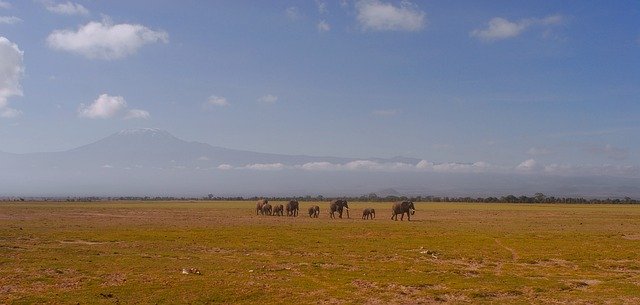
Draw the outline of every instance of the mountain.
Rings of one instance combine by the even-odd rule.
[[[262,164],[281,163],[285,165],[303,164],[310,162],[323,162],[342,163],[356,160],[347,158],[323,157],[317,157],[298,155],[286,155],[255,152],[218,147],[203,143],[185,141],[178,138],[165,131],[157,129],[146,128],[140,129],[123,130],[94,143],[70,150],[69,153],[77,159],[78,156],[114,166],[134,166],[171,167],[180,166],[190,168],[226,164],[236,167],[251,164]]]
[[[329,196],[369,194],[380,190],[395,195],[480,196],[497,196],[511,194],[532,194],[539,192],[554,196],[633,197],[640,196],[640,180],[632,178],[543,176],[468,172],[464,173],[424,171],[416,170],[421,160],[403,157],[385,158],[346,158],[262,153],[218,147],[203,143],[186,141],[159,129],[146,128],[120,131],[96,142],[61,152],[16,154],[0,152],[0,196],[200,196],[211,193],[222,196],[275,195],[321,195]]]
[[[212,146],[208,144],[196,142],[189,142],[178,138],[163,130],[151,128],[131,129],[118,132],[96,142],[66,151],[47,153],[9,154],[0,155],[0,170],[32,168],[49,169],[57,168],[62,169],[86,169],[102,167],[133,168],[205,168],[224,164],[236,167],[251,164],[262,164],[281,163],[285,165],[293,165],[311,162],[321,162],[342,163],[349,162],[356,159],[329,157],[317,157],[298,155],[287,155],[253,152]],[[416,163],[420,160],[412,160]]]

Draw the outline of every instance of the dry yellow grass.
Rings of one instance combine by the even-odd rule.
[[[417,211],[413,222],[390,221],[390,203],[351,203],[351,219],[330,220],[326,210],[329,203],[301,202],[301,214],[298,218],[255,216],[254,202],[144,202],[28,203],[0,203],[0,303],[79,303],[252,303],[353,304],[423,303],[640,303],[640,206],[581,205],[436,204],[416,203]],[[376,220],[360,220],[361,210],[373,206],[378,214]],[[305,215],[307,207],[316,204],[322,208],[320,218],[312,219]]]

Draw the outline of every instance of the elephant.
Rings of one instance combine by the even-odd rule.
[[[272,206],[268,203],[267,203],[262,206],[262,214],[265,215],[272,215]]]
[[[287,216],[291,216],[295,217],[298,216],[299,206],[299,202],[294,200],[292,200],[288,202],[286,206],[286,210]]]
[[[375,217],[375,209],[371,208],[367,208],[363,210],[362,220],[363,219],[374,219]]]
[[[279,216],[283,216],[284,207],[281,203],[280,205],[275,205],[273,208],[273,215]]]
[[[256,205],[256,215],[260,214],[258,213],[262,214],[262,207],[267,204],[268,204],[268,200],[266,199],[262,199],[258,201]]]
[[[340,199],[337,200],[335,200],[330,203],[330,216],[331,218],[335,218],[334,213],[338,211],[338,217],[342,219],[343,209],[346,209],[347,214],[347,218],[349,218],[349,208],[346,200]]]
[[[317,205],[315,206],[309,207],[308,212],[309,212],[309,216],[313,218],[318,218],[320,211],[319,205],[318,207]]]
[[[409,222],[410,220],[410,215],[411,215],[415,214],[415,210],[414,203],[410,201],[404,201],[400,202],[397,202],[393,204],[392,209],[392,215],[391,219],[393,219],[397,221],[397,215],[400,214],[401,216],[401,220],[403,220],[404,215],[406,212],[408,219]]]

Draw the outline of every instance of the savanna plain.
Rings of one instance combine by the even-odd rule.
[[[133,304],[217,303],[250,304],[299,304],[476,303],[520,304],[524,303],[619,304],[640,304],[640,205],[608,205],[416,203],[416,212],[410,221],[391,221],[391,203],[368,203],[350,202],[350,219],[329,219],[327,202],[300,202],[300,215],[296,217],[256,215],[254,201],[189,201],[153,202],[118,201],[114,202],[0,202],[0,304]],[[362,210],[367,207],[376,208],[377,219],[361,220]],[[305,211],[313,204],[321,207],[320,218],[310,219]]]

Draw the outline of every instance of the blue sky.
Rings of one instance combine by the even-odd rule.
[[[640,162],[640,7],[636,1],[597,2],[593,1],[285,1],[5,1],[0,1],[0,71],[0,151],[20,153],[65,150],[91,142],[122,129],[144,127],[164,128],[178,137],[225,147],[275,153],[361,157],[409,156],[434,162],[481,163],[517,168],[584,169],[631,168],[638,172]]]

